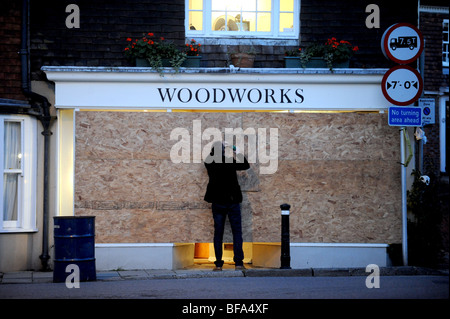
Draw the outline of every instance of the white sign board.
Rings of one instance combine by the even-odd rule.
[[[420,96],[423,90],[423,82],[421,77],[417,70],[411,68],[410,66],[400,65],[392,68],[386,72],[382,80],[382,92],[388,101],[395,105],[402,106],[406,106],[415,102]]]
[[[342,74],[338,75],[322,74],[299,74],[289,73],[283,68],[274,73],[264,74],[259,72],[242,74],[212,72],[192,73],[167,74],[163,77],[153,71],[139,72],[134,68],[113,68],[59,67],[44,67],[49,80],[56,81],[55,107],[60,108],[95,109],[166,109],[241,110],[358,110],[377,111],[386,109],[390,104],[383,95],[380,89],[382,74]]]
[[[421,107],[422,111],[422,126],[424,126],[430,124],[435,124],[435,99],[431,98],[420,98],[419,101],[419,107]]]
[[[417,59],[423,51],[424,43],[423,37],[420,31],[413,25],[406,23],[397,23],[388,28],[383,35],[381,45],[383,53],[388,59],[400,64],[409,64]]]

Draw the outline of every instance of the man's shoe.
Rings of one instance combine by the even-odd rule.
[[[239,266],[235,266],[235,269],[236,271],[241,270],[245,270],[246,269],[245,266],[241,265],[237,265]]]
[[[217,267],[217,266],[213,268],[213,271],[222,271],[222,267]]]

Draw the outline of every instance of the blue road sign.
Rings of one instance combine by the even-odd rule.
[[[388,122],[390,126],[403,126],[422,127],[422,117],[421,113],[422,111],[420,107],[397,107],[391,106],[393,107],[389,107]]]

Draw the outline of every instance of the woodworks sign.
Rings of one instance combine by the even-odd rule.
[[[194,89],[185,87],[183,88],[157,88],[161,102],[165,104],[175,103],[178,104],[207,104],[211,105],[218,104],[247,105],[264,104],[300,104],[304,102],[303,89],[299,88],[281,88],[277,89],[267,88],[219,88],[215,87],[211,88],[202,88]]]

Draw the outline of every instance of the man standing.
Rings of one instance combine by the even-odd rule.
[[[244,155],[236,153],[236,147],[232,147],[232,157],[225,157],[226,146],[221,142],[214,142],[210,155],[205,160],[205,166],[208,172],[209,180],[204,200],[212,204],[212,210],[214,221],[214,247],[216,259],[214,271],[218,271],[222,270],[223,263],[222,256],[222,249],[223,237],[226,217],[228,214],[233,236],[233,246],[235,266],[236,270],[244,269],[243,262],[244,257],[243,250],[242,228],[240,203],[242,202],[242,194],[238,181],[236,171],[249,169],[250,165]]]

